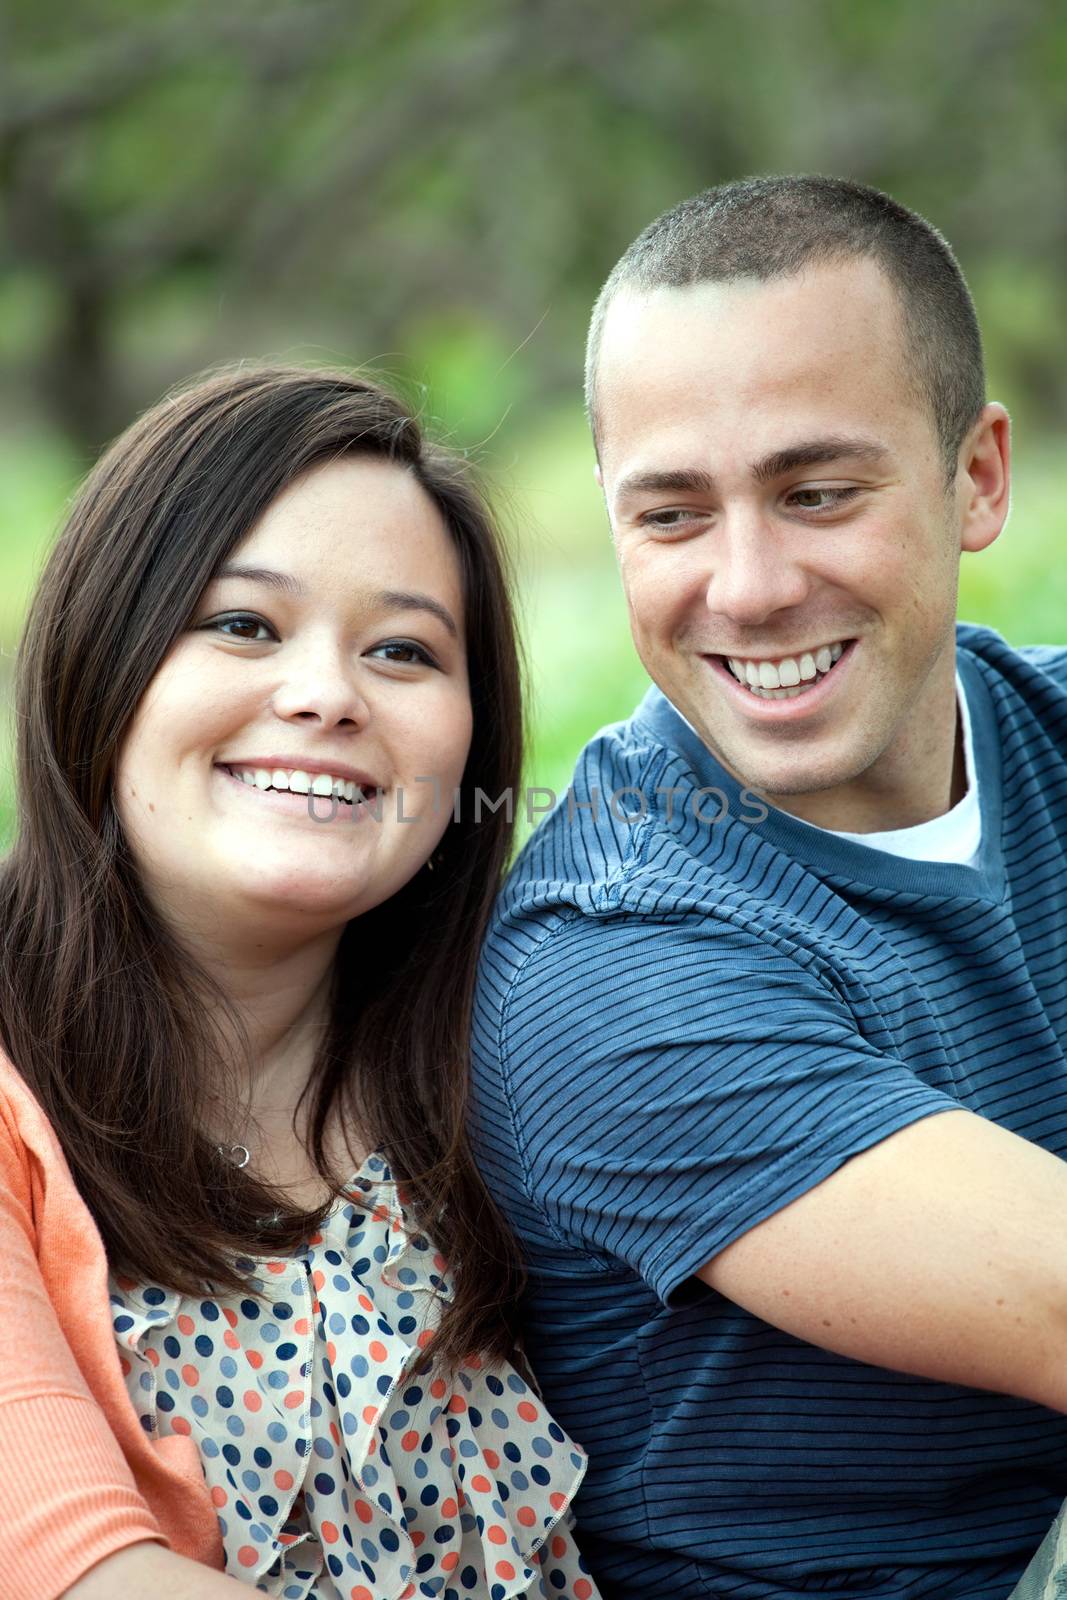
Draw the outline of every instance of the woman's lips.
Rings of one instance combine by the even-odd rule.
[[[304,817],[321,824],[342,823],[358,824],[373,816],[379,820],[382,797],[380,793],[374,802],[361,797],[350,803],[334,795],[320,795],[268,788],[263,789],[238,777],[224,764],[215,768],[227,785],[245,795],[250,803],[266,807],[292,817]]]

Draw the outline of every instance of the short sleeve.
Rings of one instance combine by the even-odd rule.
[[[501,1022],[500,1065],[527,1194],[558,1243],[603,1267],[625,1262],[665,1303],[684,1280],[741,1235],[822,1181],[853,1156],[909,1124],[959,1105],[867,1041],[839,994],[788,956],[708,920],[678,921],[579,918],[557,929],[536,948],[515,976]]]

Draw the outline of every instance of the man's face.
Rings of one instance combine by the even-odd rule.
[[[886,826],[893,826],[896,793],[953,738],[954,617],[964,516],[961,473],[948,489],[935,423],[908,365],[896,293],[875,263],[862,258],[763,283],[752,280],[618,295],[607,312],[598,371],[599,450],[603,483],[638,652],[652,677],[727,767],[746,784],[803,814],[805,795],[826,796],[832,825],[847,828],[857,804],[869,827],[870,797],[885,796]]]

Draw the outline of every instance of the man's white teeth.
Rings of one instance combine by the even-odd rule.
[[[243,768],[232,769],[233,775],[249,786],[264,790],[270,789],[324,797],[331,796],[352,803],[365,799],[361,787],[353,781],[346,780],[323,773],[312,775],[300,769],[290,771],[282,769]]]
[[[844,646],[841,642],[829,646],[823,646],[813,653],[804,653],[799,658],[787,657],[776,662],[743,660],[739,658],[728,658],[728,664],[734,676],[760,698],[793,698],[804,692],[804,687],[827,673],[842,655]]]

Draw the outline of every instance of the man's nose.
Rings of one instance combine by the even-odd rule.
[[[741,626],[757,626],[779,611],[800,605],[810,593],[810,578],[791,543],[770,519],[753,508],[727,514],[712,545],[711,567],[706,590],[707,608]]]

